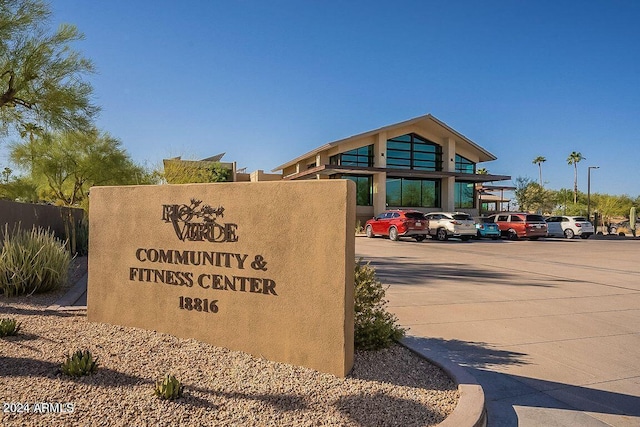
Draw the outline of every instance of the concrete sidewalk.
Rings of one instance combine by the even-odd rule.
[[[86,310],[87,306],[87,285],[88,275],[86,272],[71,288],[68,292],[64,294],[61,298],[52,305],[47,308],[50,310],[68,311],[79,310]]]
[[[582,240],[548,239],[537,241],[474,241],[422,242],[356,238],[356,254],[375,266],[382,282],[390,285],[387,295],[390,311],[396,313],[402,325],[410,327],[410,339],[427,349],[438,352],[464,367],[477,379],[484,389],[489,427],[502,426],[640,426],[640,265],[637,260],[640,240]]]

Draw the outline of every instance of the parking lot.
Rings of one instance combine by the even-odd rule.
[[[445,242],[403,240],[395,242],[381,238],[356,237],[356,255],[375,266],[380,280],[388,286],[389,310],[397,315],[401,324],[410,328],[408,334],[429,348],[442,350],[451,359],[467,368],[484,387],[489,426],[639,426],[640,419],[640,240],[598,236],[590,239],[541,239],[537,241],[484,240],[465,242],[453,239]]]

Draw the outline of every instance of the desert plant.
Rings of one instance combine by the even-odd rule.
[[[0,337],[3,337],[15,335],[19,332],[21,324],[14,319],[8,318],[0,319]]]
[[[637,216],[635,207],[631,207],[630,210],[630,226],[631,232],[634,237],[636,237],[636,222]]]
[[[87,255],[88,249],[88,219],[86,215],[78,221],[76,219],[71,208],[61,208],[60,214],[61,214],[66,239],[65,246],[72,256],[83,256]]]
[[[397,325],[397,317],[385,309],[388,302],[385,298],[386,289],[376,277],[374,268],[367,263],[363,265],[361,259],[355,263],[355,282],[354,307],[355,311],[354,328],[354,343],[356,349],[367,350],[374,350],[389,347],[394,341],[402,338],[407,330]]]
[[[64,374],[75,377],[93,374],[97,368],[97,358],[94,358],[89,350],[77,350],[75,353],[68,355],[64,363],[62,364],[61,369]]]
[[[358,220],[355,227],[355,233],[356,235],[364,233],[363,232],[363,227],[360,221]]]
[[[71,257],[65,247],[65,243],[55,238],[53,232],[48,231],[41,228],[33,228],[29,231],[23,230],[16,226],[10,233],[8,225],[5,225],[0,253],[0,292],[7,296],[11,296],[45,292],[56,289],[67,281]]]
[[[184,386],[181,383],[174,375],[167,374],[162,378],[155,382],[155,395],[164,400],[174,400],[182,396]]]

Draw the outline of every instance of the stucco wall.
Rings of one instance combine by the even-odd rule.
[[[198,184],[151,186],[101,187],[91,189],[88,301],[88,320],[144,328],[195,339],[277,361],[303,366],[345,377],[353,365],[353,310],[355,185],[349,180],[311,180],[313,181]]]

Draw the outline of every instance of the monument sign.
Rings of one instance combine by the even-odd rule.
[[[91,188],[88,294],[88,319],[92,321],[156,330],[185,338],[191,338],[276,361],[298,365],[344,377],[353,365],[353,306],[355,185],[349,180],[317,180],[313,181],[197,184],[149,186],[97,187]]]

